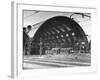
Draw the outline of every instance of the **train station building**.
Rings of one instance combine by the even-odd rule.
[[[62,12],[54,12],[36,11],[24,11],[24,19],[23,36],[23,56],[31,56],[35,60],[34,56],[40,58],[37,56],[42,56],[46,59],[45,60],[51,59],[47,62],[51,61],[50,62],[55,58],[55,60],[65,60],[66,62],[69,58],[74,60],[74,61],[79,58],[78,62],[79,61],[87,62],[91,62],[91,27],[91,14],[87,13],[76,13],[70,12],[66,13]],[[56,56],[58,56],[59,54],[59,57],[55,57]],[[51,56],[50,58],[47,56]],[[37,63],[38,65],[40,62]],[[61,67],[61,64],[59,63],[60,65]],[[58,66],[58,65],[59,64],[55,65]],[[62,57],[63,55],[63,59]],[[40,61],[42,61],[41,59]],[[32,63],[34,64],[34,62]],[[36,65],[36,61],[35,63]],[[61,63],[63,63],[62,61]],[[66,66],[68,66],[67,64]]]

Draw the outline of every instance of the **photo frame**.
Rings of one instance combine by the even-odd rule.
[[[97,63],[96,65],[97,59],[96,61],[97,56],[96,56],[97,54],[95,50],[95,42],[94,38],[96,37],[94,32],[97,23],[96,22],[96,8],[80,7],[68,6],[46,5],[42,5],[32,4],[22,3],[12,2],[12,20],[12,31],[11,29],[12,37],[12,43],[11,64],[11,76],[14,78],[20,78],[35,77],[46,76],[63,75],[72,74],[83,73],[87,73],[96,72],[97,66],[96,68]],[[90,66],[84,67],[86,66],[78,67],[68,67],[54,68],[46,69],[48,68],[40,69],[42,68],[36,69],[29,69],[25,70],[23,69],[24,63],[24,59],[23,54],[24,56],[23,46],[24,42],[23,44],[23,26],[27,25],[27,24],[31,25],[42,22],[42,18],[44,22],[45,21],[53,17],[58,16],[67,16],[69,15],[71,19],[75,20],[78,24],[78,20],[80,22],[77,18],[76,20],[75,17],[80,19],[81,21],[80,15],[83,19],[85,17],[89,17],[90,19],[91,27],[89,29],[91,28],[91,54],[89,54],[90,56]],[[38,16],[36,17],[33,16],[30,20],[32,19],[33,21],[33,23],[31,23],[27,21],[25,22],[24,18],[31,16],[39,12],[40,12]],[[75,15],[73,18],[72,15]],[[31,54],[27,55],[29,56],[30,55],[31,57]],[[82,57],[85,55],[83,54],[81,55],[83,55]],[[36,66],[36,67],[38,66],[34,65],[32,66]],[[45,18],[43,17],[44,15],[45,17]],[[34,35],[36,33],[35,31]],[[72,54],[71,54],[72,56],[74,55]],[[74,22],[73,24],[75,25]],[[39,23],[38,25],[40,26]],[[75,35],[77,32],[76,30],[76,32]],[[40,52],[39,54],[41,55]],[[49,56],[51,57],[50,54]],[[68,63],[67,66],[69,65]],[[42,32],[41,30],[40,32]],[[48,32],[47,34],[49,34]],[[93,32],[94,34],[92,34]],[[73,33],[72,35],[74,35]],[[41,50],[40,48],[39,50]],[[67,56],[69,56],[68,54]],[[31,12],[31,15],[30,14]],[[40,62],[39,63],[40,65]]]

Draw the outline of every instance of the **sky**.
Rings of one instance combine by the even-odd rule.
[[[29,36],[32,37],[34,36],[34,34],[42,23],[48,19],[53,17],[56,16],[65,16],[69,17],[74,13],[72,12],[59,12],[45,11],[40,11],[28,10],[24,10],[23,13],[24,13],[23,20],[24,23],[23,27],[27,27],[28,25],[32,25],[32,29],[29,33]],[[74,14],[72,17],[82,28],[87,35],[89,35],[88,38],[89,41],[91,38],[91,17],[86,17],[86,16],[83,18],[82,19],[82,15],[80,15]],[[86,15],[90,16],[92,15],[88,13],[83,13]],[[36,25],[37,24],[39,25]]]

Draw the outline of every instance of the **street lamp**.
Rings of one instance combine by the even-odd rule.
[[[40,39],[40,55],[42,55],[42,43],[43,45],[41,38]]]

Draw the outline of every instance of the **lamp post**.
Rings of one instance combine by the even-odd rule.
[[[41,38],[40,39],[40,55],[42,55],[42,43],[43,45]]]

